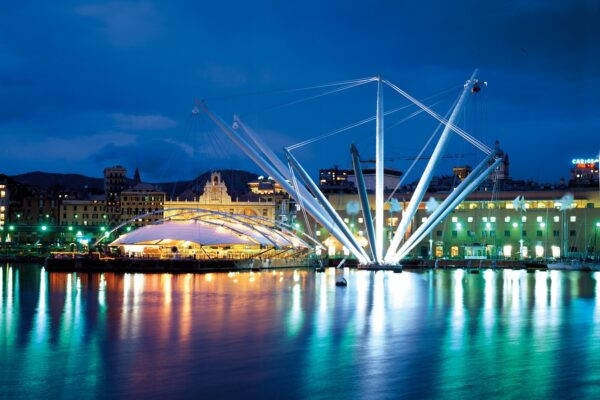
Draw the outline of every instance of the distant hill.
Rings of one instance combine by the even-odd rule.
[[[24,184],[47,188],[54,186],[62,186],[68,189],[79,190],[95,190],[104,191],[103,179],[76,174],[49,173],[40,171],[35,171],[9,177],[16,181]],[[187,196],[197,196],[202,194],[205,184],[210,178],[211,170],[203,173],[193,180],[157,183],[149,182],[167,193],[168,197]],[[247,171],[239,170],[223,169],[225,170],[217,170],[221,175],[227,186],[229,194],[234,198],[245,194],[249,191],[247,183],[257,179],[258,175]]]
[[[80,174],[72,174],[50,173],[40,171],[31,172],[12,176],[13,179],[23,184],[32,185],[44,188],[48,188],[57,185],[72,189],[89,189],[104,190],[103,179],[101,178],[88,177]]]
[[[202,194],[206,183],[210,179],[211,171],[207,171],[191,181],[168,182],[155,184],[165,191],[169,197],[183,196],[184,197],[197,196]],[[234,198],[245,194],[249,192],[248,183],[254,181],[258,178],[257,174],[242,170],[223,169],[225,170],[215,170],[221,173],[222,180],[224,181],[228,189],[228,193]]]

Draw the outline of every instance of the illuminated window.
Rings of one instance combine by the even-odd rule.
[[[362,217],[359,217],[358,219],[358,223],[363,223],[364,221]]]
[[[510,216],[506,216],[504,219],[504,221],[508,223],[509,221],[510,223]]]
[[[2,198],[6,197],[6,193],[3,189],[1,192],[0,190],[0,197]]]
[[[435,256],[439,258],[442,257],[443,257],[443,247],[441,246],[436,246],[435,252]]]
[[[458,257],[459,255],[459,247],[457,246],[452,246],[451,249],[451,257]]]
[[[536,219],[537,222],[541,222],[543,221],[543,217],[542,216],[538,216]]]
[[[554,222],[559,222],[560,218],[559,216],[554,216],[553,219]]]
[[[526,216],[522,216],[521,220],[523,221],[521,222],[526,222],[527,221],[527,217]]]
[[[344,218],[344,222],[347,223],[349,223],[349,219],[348,218]]]
[[[506,209],[514,209],[514,205],[511,203],[506,203]]]
[[[490,217],[490,222],[496,222],[496,217]]]
[[[316,231],[316,236],[321,236],[321,232],[320,231]]]
[[[425,223],[427,221],[427,217],[423,217],[421,220],[422,223]]]
[[[458,219],[457,217],[452,217],[452,222],[455,223],[459,220]]]
[[[486,217],[482,217],[482,221],[485,222],[489,221],[488,220],[488,218]]]
[[[576,222],[576,216],[570,216],[570,222]]]
[[[473,222],[473,217],[468,217],[467,221],[469,222]]]

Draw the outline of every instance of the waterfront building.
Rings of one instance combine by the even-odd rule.
[[[2,234],[5,230],[5,226],[7,226],[8,220],[9,206],[10,200],[9,179],[6,175],[1,175],[0,178],[0,240],[3,235]]]
[[[583,257],[600,255],[600,196],[597,190],[577,190],[564,189],[558,190],[510,191],[490,192],[474,192],[413,249],[410,256],[416,258],[492,258],[501,259]],[[329,194],[329,200],[358,238],[365,236],[362,213],[348,214],[347,202],[357,201],[356,195],[346,194]],[[444,200],[449,192],[434,192],[425,196],[409,229],[410,234],[426,221],[430,213],[428,206]],[[315,236],[328,243],[330,255],[342,255],[348,252],[322,228],[316,225]],[[397,226],[401,217],[401,212],[395,212],[386,204],[386,223],[387,240]],[[410,200],[410,193],[399,193],[395,197],[402,208]],[[572,203],[564,207],[562,203],[568,194],[573,194]],[[522,204],[515,207],[515,197],[524,197]],[[370,196],[370,204],[374,203],[374,196]],[[436,202],[429,203],[433,197]]]
[[[270,177],[265,179],[263,176],[259,176],[257,181],[248,182],[248,186],[251,193],[261,199],[268,202],[275,202],[275,219],[282,223],[290,223],[294,220],[296,212],[295,202],[281,186]]]
[[[569,186],[574,187],[599,187],[599,163],[598,156],[594,158],[581,158],[573,159],[570,174]]]
[[[210,178],[206,183],[202,195],[191,200],[167,200],[164,204],[164,218],[183,219],[189,219],[197,216],[201,213],[193,209],[199,209],[246,215],[251,216],[258,216],[274,222],[277,214],[277,204],[272,195],[263,196],[251,192],[246,196],[233,200],[228,193],[226,183],[223,181],[219,172],[212,172]],[[189,211],[181,210],[182,209],[190,209]]]
[[[138,216],[145,215],[132,221],[130,225],[141,226],[158,221],[163,218],[163,210],[166,199],[166,193],[158,189],[153,185],[140,182],[132,187],[121,192],[120,197],[120,203],[121,215],[120,222],[123,223],[131,220]],[[136,170],[136,174],[139,180],[139,171]]]
[[[350,169],[340,169],[337,165],[333,168],[327,169],[321,169],[319,172],[319,186],[323,193],[356,193],[356,177],[354,171]],[[399,183],[403,172],[390,168],[384,168],[384,187],[386,191],[392,191]],[[375,190],[375,169],[371,168],[367,168],[363,170],[363,176],[367,191],[372,192]]]
[[[104,189],[106,198],[106,202],[109,224],[115,224],[119,222],[121,218],[120,199],[121,192],[126,189],[127,185],[126,169],[122,166],[118,165],[104,169]]]

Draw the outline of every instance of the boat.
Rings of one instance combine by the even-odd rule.
[[[343,287],[347,286],[347,282],[345,278],[344,277],[340,277],[342,278],[337,279],[335,285],[338,286]]]
[[[578,271],[600,271],[600,262],[596,261],[592,261],[571,259],[561,260],[546,264],[549,270],[555,270]]]

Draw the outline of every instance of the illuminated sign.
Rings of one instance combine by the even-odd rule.
[[[594,164],[599,162],[598,158],[589,158],[585,159],[579,158],[577,158],[572,160],[572,164],[576,165],[583,164]]]

